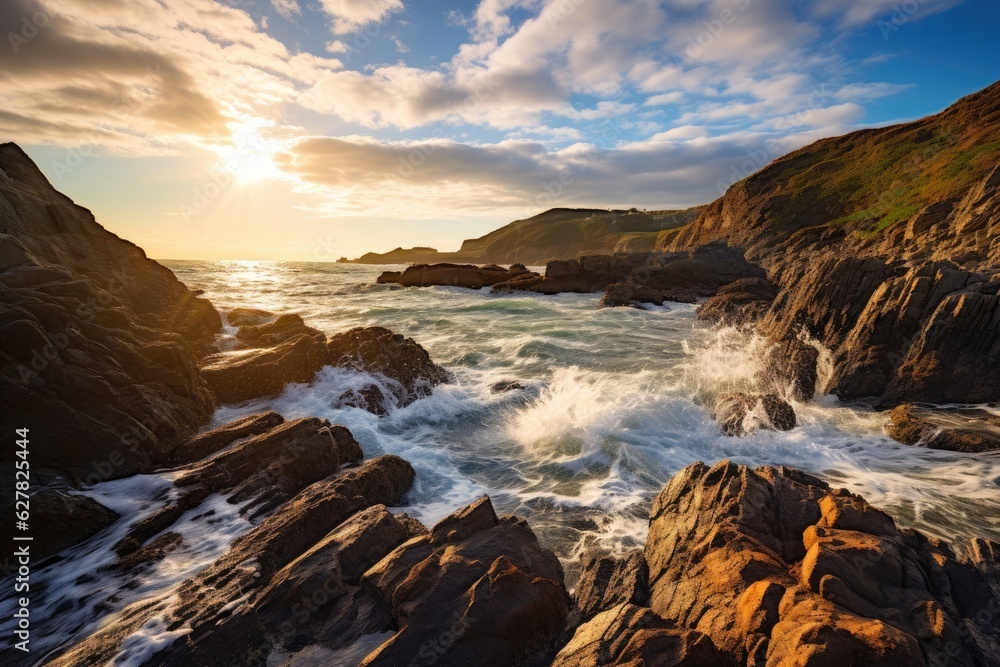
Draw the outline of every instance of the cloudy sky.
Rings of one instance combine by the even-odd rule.
[[[152,257],[327,260],[400,246],[429,245],[451,251],[465,239],[552,206],[680,208],[711,201],[731,183],[813,139],[930,114],[1000,78],[997,0],[486,0],[459,2],[401,0],[1,0],[0,141],[15,141],[27,150],[57,187],[93,211],[106,227],[144,246]]]

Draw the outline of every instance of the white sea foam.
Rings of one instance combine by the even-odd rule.
[[[795,406],[799,426],[788,432],[759,431],[743,438],[725,437],[708,413],[707,399],[713,392],[746,388],[762,367],[766,341],[733,329],[713,329],[695,320],[693,305],[672,304],[649,310],[596,308],[600,295],[492,295],[486,290],[394,288],[372,284],[383,267],[257,263],[252,267],[208,262],[176,264],[179,277],[224,309],[240,305],[302,314],[309,324],[330,333],[364,325],[382,325],[414,338],[455,375],[455,382],[406,407],[391,406],[385,418],[336,403],[342,392],[374,383],[389,390],[386,379],[327,367],[309,384],[290,385],[279,397],[220,408],[212,423],[220,424],[245,414],[273,408],[289,419],[315,415],[350,427],[369,457],[391,452],[409,460],[418,474],[400,509],[430,524],[487,492],[499,511],[527,516],[540,540],[571,566],[585,545],[597,542],[610,549],[635,547],[645,540],[649,502],[675,472],[695,461],[794,466],[861,493],[904,523],[948,539],[976,534],[1000,540],[1000,456],[956,454],[900,445],[884,435],[885,418],[861,405],[846,405],[827,395]],[[136,590],[123,589],[129,578],[98,571],[113,559],[110,549],[133,521],[162,505],[171,481],[165,474],[104,483],[88,492],[124,517],[98,539],[64,554],[69,558],[37,573],[47,588],[37,614],[60,619],[47,628],[56,643],[67,640],[139,596],[167,593],[179,581],[211,562],[249,525],[224,499],[213,499],[173,527],[185,536],[182,546],[140,576]],[[132,641],[129,655],[137,655],[169,637],[154,622]],[[524,389],[495,394],[490,387],[500,380],[516,380]],[[829,354],[820,353],[820,387],[829,375]],[[217,513],[210,519],[195,517],[211,508]],[[2,604],[0,618],[9,618],[10,604]],[[113,592],[120,601],[106,603]]]

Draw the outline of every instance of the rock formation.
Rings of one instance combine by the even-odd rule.
[[[439,263],[441,264],[417,264],[409,267],[401,272],[388,271],[381,274],[376,281],[380,284],[396,283],[406,287],[448,286],[477,289],[503,282],[525,279],[530,277],[539,278],[539,274],[529,271],[521,264],[514,264],[507,268],[495,265],[481,265]]]
[[[148,259],[141,249],[103,229],[88,211],[54,190],[31,160],[13,143],[0,145],[0,362],[1,427],[5,433],[31,424],[31,439],[47,445],[32,449],[32,467],[61,469],[78,481],[92,483],[156,468],[175,444],[191,435],[212,413],[216,401],[197,371],[197,359],[211,349],[222,320],[211,304],[190,291],[167,269]]]

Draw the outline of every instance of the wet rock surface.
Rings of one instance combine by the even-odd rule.
[[[449,381],[451,377],[447,371],[433,362],[426,350],[413,340],[381,327],[363,327],[331,336],[327,344],[327,361],[332,365],[384,376],[394,383],[391,390],[398,405],[405,406],[420,398],[430,395],[433,387]]]
[[[725,435],[740,436],[751,433],[760,428],[785,431],[793,429],[796,425],[796,416],[793,408],[789,403],[776,394],[755,394],[735,392],[721,394],[715,398],[712,416],[720,425]]]
[[[903,404],[890,411],[887,432],[891,437],[904,444],[925,446],[929,448],[969,453],[977,453],[1000,450],[1000,415],[981,408],[946,408]]]

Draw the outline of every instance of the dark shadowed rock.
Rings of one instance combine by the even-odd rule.
[[[189,463],[201,459],[242,438],[259,435],[268,431],[284,422],[284,418],[276,412],[271,411],[250,415],[241,418],[200,434],[189,440],[181,443],[171,453],[170,462],[177,464]]]
[[[496,393],[506,393],[512,391],[519,390],[525,388],[519,382],[511,380],[502,380],[491,385],[491,392]]]
[[[200,369],[202,377],[221,403],[235,403],[280,394],[288,383],[309,383],[326,362],[325,336],[321,334],[311,335],[305,334],[281,343],[275,347],[218,353],[205,358]]]
[[[694,303],[698,297],[704,295],[701,290],[690,288],[657,289],[634,283],[612,283],[607,287],[600,303],[600,307],[619,307],[626,306],[643,309],[645,303],[660,306],[669,301],[684,303]]]
[[[581,574],[574,593],[574,599],[582,620],[585,621],[600,613],[624,603],[643,606],[648,604],[648,569],[641,548],[620,556],[614,556],[593,551],[586,552],[581,559]]]
[[[0,374],[0,393],[3,397],[0,424],[5,433],[30,424],[32,440],[48,444],[32,451],[32,466],[59,469],[88,484],[155,469],[174,445],[190,436],[214,411],[214,399],[197,373],[197,359],[211,349],[222,318],[209,303],[186,288],[168,269],[146,258],[141,249],[101,228],[91,213],[56,191],[21,149],[10,143],[0,145]],[[14,451],[9,447],[1,457],[9,460]]]
[[[757,379],[761,387],[799,401],[807,401],[812,399],[815,393],[818,376],[817,366],[819,353],[816,347],[794,338],[775,343],[768,352],[764,368]]]
[[[361,448],[348,429],[316,418],[304,418],[278,424],[264,433],[248,434],[245,429],[248,418],[259,423],[274,420],[266,414],[242,419],[211,432],[219,447],[213,456],[185,468],[174,482],[180,491],[175,499],[133,525],[125,537],[115,545],[115,552],[123,559],[140,549],[149,539],[171,526],[186,512],[197,507],[212,493],[227,493],[230,502],[243,504],[242,511],[256,520],[265,515],[315,481],[333,474],[342,464],[360,462],[362,455]],[[231,437],[228,443],[222,439],[224,435]]]
[[[32,558],[40,560],[80,543],[102,531],[117,520],[119,515],[91,498],[76,491],[67,477],[58,471],[35,468],[31,470],[29,487],[30,533],[26,533],[32,538],[30,546]],[[19,533],[14,527],[15,511],[24,507],[15,507],[16,482],[25,480],[22,474],[19,478],[13,462],[2,462],[0,466],[0,491],[4,500],[0,522],[4,535],[14,536]]]
[[[690,252],[660,253],[623,253],[607,256],[585,256],[575,260],[554,261],[548,264],[543,278],[510,281],[496,284],[495,290],[518,289],[549,294],[564,292],[604,292],[612,284],[628,284],[650,296],[665,292],[675,294],[682,301],[694,296],[709,296],[723,286],[743,277],[764,276],[763,270],[747,261],[740,250],[730,248],[721,243],[698,248]],[[608,306],[619,299],[614,293],[609,299]],[[665,299],[658,297],[661,304]]]
[[[887,429],[889,436],[904,444],[911,445],[921,444],[930,448],[970,453],[1000,450],[1000,416],[980,408],[935,408],[903,404],[889,412],[890,423]]]
[[[405,406],[420,398],[430,395],[432,387],[450,380],[450,376],[443,368],[433,363],[425,349],[413,340],[381,327],[365,327],[353,329],[331,336],[327,345],[327,359],[330,364],[359,371],[382,375],[395,382],[399,386],[394,396],[400,406]]]
[[[713,409],[713,418],[719,422],[725,435],[739,436],[750,433],[760,428],[788,431],[795,427],[796,419],[793,407],[776,394],[723,393],[716,397]]]
[[[791,469],[764,467],[751,469],[724,461],[710,468],[698,462],[678,473],[654,501],[645,553],[649,568],[652,610],[666,620],[703,633],[739,664],[855,665],[994,664],[999,658],[1000,625],[996,614],[982,615],[982,609],[1000,609],[1000,587],[996,587],[997,547],[984,541],[974,542],[968,559],[958,559],[947,545],[910,530],[899,530],[889,516],[867,504],[862,498],[842,490],[833,490],[816,478]]]
[[[616,666],[641,667],[725,667],[734,663],[712,645],[711,640],[701,633],[669,623],[647,608],[624,602],[599,614],[576,630],[571,640],[558,654],[551,667],[611,667]]]
[[[355,407],[360,408],[382,417],[390,412],[386,406],[387,397],[377,385],[368,385],[359,389],[351,389],[344,392],[339,396],[334,407]]]
[[[743,326],[756,322],[766,313],[776,295],[775,287],[766,278],[755,276],[740,279],[721,287],[715,295],[710,297],[698,307],[697,314],[699,319],[730,325]]]
[[[381,284],[396,283],[407,287],[450,286],[478,289],[511,280],[524,279],[529,276],[538,278],[538,274],[529,271],[522,265],[513,265],[508,269],[495,265],[445,264],[419,264],[411,266],[402,272],[384,272],[376,281]]]

